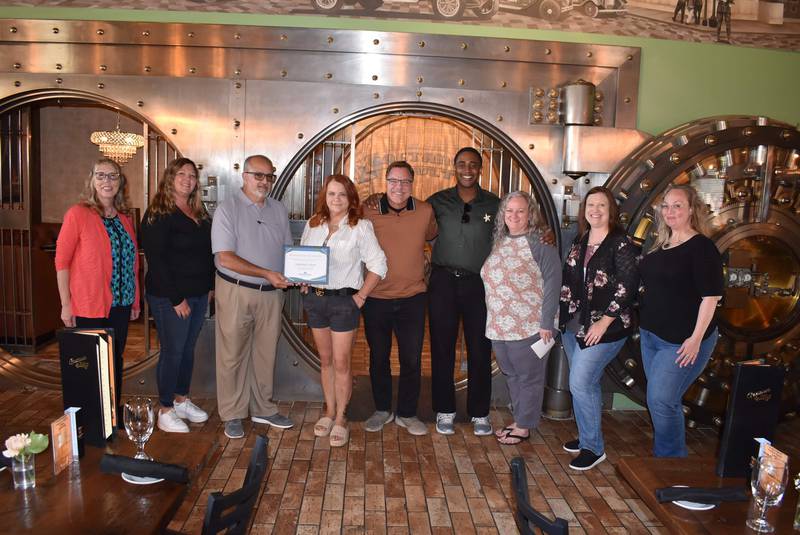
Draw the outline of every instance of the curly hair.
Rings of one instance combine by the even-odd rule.
[[[509,231],[505,222],[504,213],[510,201],[515,198],[521,198],[525,200],[528,206],[527,234],[531,235],[536,232],[540,232],[544,230],[541,220],[540,211],[537,203],[529,193],[522,191],[514,191],[505,195],[500,202],[495,220],[495,227],[493,233],[493,248],[498,246],[503,239],[509,235]]]
[[[185,165],[191,165],[195,174],[199,179],[199,172],[195,163],[187,158],[178,158],[171,161],[164,170],[155,195],[150,204],[148,211],[148,223],[152,223],[159,217],[173,213],[176,209],[174,180],[177,174]],[[199,181],[187,200],[194,218],[199,220],[208,218],[208,214],[201,200]]]
[[[333,174],[326,178],[318,196],[314,215],[309,219],[309,227],[316,227],[330,220],[330,212],[327,205],[326,198],[328,189],[331,182],[336,182],[342,185],[345,189],[348,200],[348,212],[347,216],[349,225],[353,226],[357,225],[362,216],[362,210],[356,188],[350,178],[342,174]]]
[[[678,185],[670,184],[659,198],[657,203],[654,208],[656,227],[656,237],[652,245],[647,252],[649,254],[661,248],[669,239],[672,232],[661,213],[660,204],[663,203],[667,194],[672,191],[682,191],[686,195],[690,211],[690,218],[689,222],[692,229],[708,238],[711,230],[708,221],[708,207],[702,200],[694,187],[687,184]]]
[[[128,193],[128,182],[118,163],[106,157],[95,160],[81,196],[81,204],[92,209],[102,217],[104,216],[104,209],[97,196],[97,191],[94,184],[94,176],[97,166],[105,164],[112,166],[119,179],[119,188],[113,200],[113,205],[117,212],[127,215],[130,211]]]

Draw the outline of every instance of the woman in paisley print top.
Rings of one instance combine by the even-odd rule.
[[[610,190],[604,187],[593,187],[586,195],[579,209],[579,232],[570,249],[564,265],[560,317],[562,327],[564,348],[570,363],[570,389],[579,437],[562,445],[564,450],[578,454],[569,466],[576,470],[587,470],[606,459],[601,428],[602,393],[600,383],[605,367],[618,353],[633,328],[631,320],[632,308],[638,287],[637,251],[618,222],[618,208]]]
[[[112,160],[104,158],[95,163],[86,184],[82,200],[67,211],[57,240],[55,265],[61,305],[61,318],[66,327],[91,328],[114,328],[114,368],[118,423],[122,422],[120,406],[123,360],[129,322],[139,317],[138,255],[133,225],[128,213],[127,182],[118,164]]]

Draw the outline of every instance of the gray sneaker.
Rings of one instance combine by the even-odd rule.
[[[457,413],[436,413],[436,430],[439,434],[448,435],[452,435],[455,433],[454,424],[454,420]]]
[[[251,420],[256,423],[260,423],[267,424],[280,429],[287,429],[293,427],[294,425],[293,421],[289,418],[279,413],[275,413],[274,415],[266,416],[251,416]]]
[[[226,436],[232,439],[239,439],[244,437],[245,435],[242,423],[240,419],[228,420],[230,421],[225,422],[225,427],[224,432]]]
[[[428,432],[427,426],[415,416],[411,417],[400,417],[398,416],[395,421],[398,426],[406,428],[411,435],[420,436],[426,435]]]
[[[473,417],[471,420],[473,424],[474,435],[479,436],[484,436],[492,434],[492,426],[487,415],[484,417]]]
[[[365,430],[369,432],[376,432],[381,431],[383,427],[394,419],[394,415],[392,412],[384,411],[376,411],[367,419],[364,425]]]

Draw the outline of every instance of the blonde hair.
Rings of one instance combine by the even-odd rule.
[[[118,163],[108,158],[100,158],[94,162],[93,166],[81,197],[81,204],[90,208],[96,212],[102,217],[104,216],[104,209],[97,197],[97,191],[94,185],[94,176],[95,170],[98,165],[106,164],[112,166],[119,177],[119,188],[113,200],[113,205],[117,212],[128,215],[129,211],[128,186],[127,180]]]
[[[690,211],[690,225],[693,230],[707,237],[710,235],[710,226],[708,222],[708,206],[703,202],[695,188],[690,185],[675,185],[671,184],[666,188],[655,208],[656,238],[647,252],[649,254],[659,249],[668,241],[671,236],[671,230],[666,223],[660,209],[659,205],[664,202],[666,195],[673,191],[680,191],[684,192],[687,198]]]
[[[186,165],[191,165],[197,178],[197,183],[194,189],[189,196],[188,203],[194,217],[199,220],[206,219],[208,215],[201,198],[199,183],[199,172],[195,163],[191,160],[187,158],[178,158],[171,161],[164,170],[160,181],[158,185],[158,190],[150,204],[148,214],[148,223],[152,223],[159,217],[173,213],[176,209],[174,180],[178,172]]]
[[[542,230],[541,218],[539,210],[538,204],[529,193],[522,191],[515,191],[507,194],[503,197],[499,205],[495,219],[495,227],[493,233],[493,249],[498,247],[503,238],[509,235],[509,231],[504,219],[504,213],[507,206],[512,199],[517,198],[522,198],[528,203],[528,223],[527,234],[529,235]]]

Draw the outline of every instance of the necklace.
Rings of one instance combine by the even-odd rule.
[[[676,247],[682,244],[696,234],[692,234],[682,239],[672,236],[670,237],[667,242],[663,244],[662,248],[667,249],[671,247]]]

